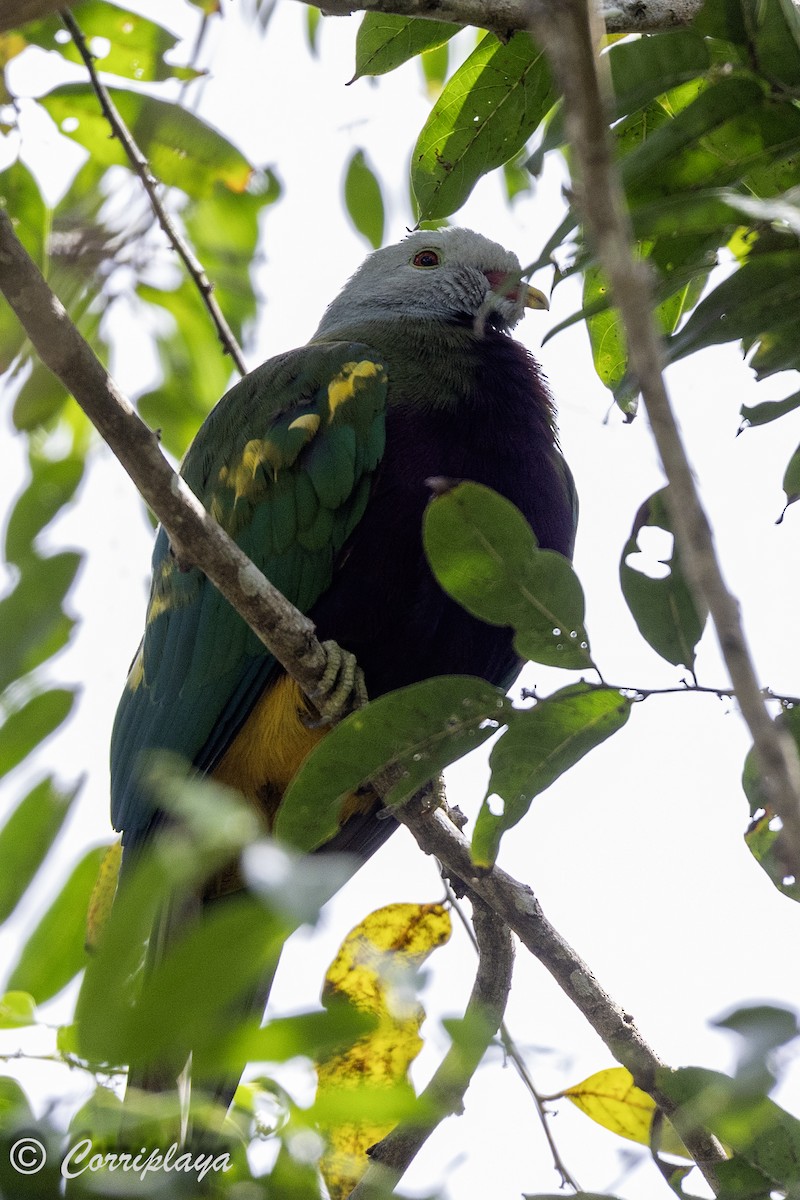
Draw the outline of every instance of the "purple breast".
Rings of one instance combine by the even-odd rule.
[[[521,666],[512,646],[511,631],[478,621],[445,595],[432,575],[423,552],[421,536],[423,513],[431,493],[425,481],[434,476],[477,481],[503,494],[523,511],[542,546],[571,556],[574,534],[573,499],[554,433],[550,397],[535,360],[518,344],[504,334],[488,331],[451,397],[411,398],[390,394],[385,450],[366,512],[344,549],[331,586],[310,612],[321,638],[332,638],[356,654],[372,697],[437,674],[472,674],[506,688]]]

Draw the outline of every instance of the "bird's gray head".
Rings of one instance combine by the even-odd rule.
[[[328,308],[314,337],[325,340],[362,322],[396,316],[450,321],[483,320],[509,329],[518,323],[526,308],[548,308],[544,294],[520,281],[520,262],[514,254],[477,233],[462,228],[447,228],[434,231],[418,231],[396,244],[371,253]]]

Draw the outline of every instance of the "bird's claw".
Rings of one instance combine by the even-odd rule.
[[[332,723],[365,704],[368,698],[364,676],[354,654],[342,648],[337,642],[331,640],[321,643],[326,655],[327,663],[318,688],[313,698],[316,714],[310,714],[305,723],[312,728]]]

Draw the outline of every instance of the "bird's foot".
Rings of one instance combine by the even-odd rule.
[[[364,676],[354,654],[344,649],[335,641],[329,640],[321,643],[326,654],[327,664],[313,699],[316,714],[310,714],[305,723],[312,728],[332,723],[367,703],[368,697]]]

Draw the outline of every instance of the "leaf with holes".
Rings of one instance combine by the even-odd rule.
[[[579,683],[563,689],[537,703],[533,709],[514,712],[507,731],[495,744],[490,757],[491,775],[485,799],[477,819],[472,840],[472,860],[481,867],[493,866],[504,833],[519,822],[529,809],[533,798],[550,786],[557,778],[625,724],[630,713],[631,701],[621,696],[618,690]],[[500,797],[502,812],[493,811],[492,797]]]
[[[776,824],[776,814],[763,787],[761,771],[755,751],[751,748],[745,760],[742,777],[742,786],[749,805],[752,821],[745,835],[745,841],[751,853],[778,890],[795,901],[800,901],[800,881],[787,862],[780,839],[780,829]],[[776,726],[783,735],[789,735],[800,752],[800,706],[784,708],[775,719]]]
[[[659,566],[667,569],[662,578],[654,578],[631,565],[628,560],[641,551],[639,536],[643,528],[657,528],[672,534],[672,524],[665,503],[665,488],[649,498],[638,510],[628,542],[623,551],[620,564],[620,582],[624,597],[642,635],[658,654],[674,665],[683,664],[693,671],[696,648],[704,629],[708,613],[705,607],[699,607],[689,588],[683,572],[678,552],[674,549],[671,558],[659,560]]]

